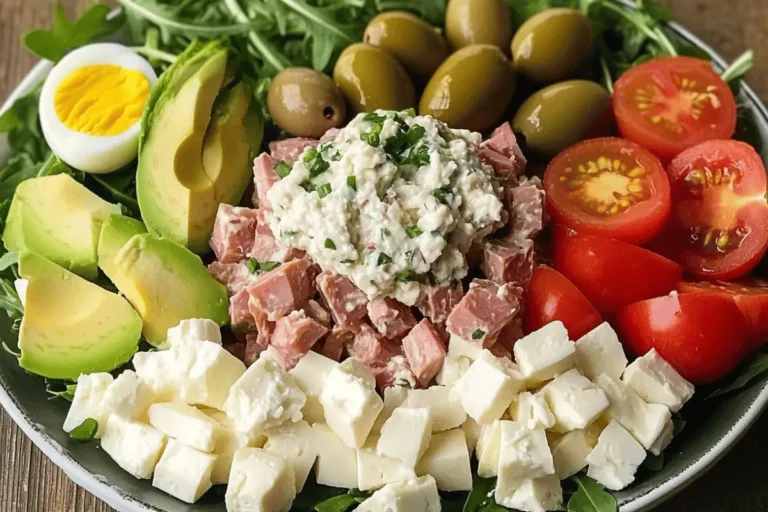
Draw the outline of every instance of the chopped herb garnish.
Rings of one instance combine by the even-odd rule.
[[[382,228],[381,231],[382,235],[385,236],[391,236],[391,231],[387,228]]]
[[[336,250],[336,246],[332,239],[328,238],[327,238],[324,243],[324,247],[327,249]]]
[[[308,163],[315,159],[318,155],[318,151],[314,148],[310,148],[305,155],[303,159],[305,163]]]
[[[409,108],[402,111],[401,110],[401,114],[406,115],[404,116],[414,117],[416,116],[416,112],[414,108]]]
[[[259,263],[260,270],[263,271],[269,271],[280,266],[280,262],[268,261],[263,262]]]
[[[341,160],[342,156],[341,152],[340,151],[336,151],[331,157],[332,162],[333,161],[337,161]]]
[[[341,263],[346,264],[355,264],[356,262],[356,260],[354,259],[344,259],[346,260],[342,260]]]
[[[310,181],[303,181],[299,186],[309,193],[313,192],[316,188],[315,184]]]
[[[281,238],[291,237],[295,236],[300,232],[298,231],[283,231],[281,234]]]
[[[407,228],[406,229],[406,233],[409,238],[412,239],[416,238],[422,234],[424,232],[417,226],[411,226]]]
[[[406,141],[409,147],[414,146],[424,137],[425,133],[425,128],[419,125],[412,125],[408,131],[405,136]]]
[[[332,192],[332,188],[330,183],[326,183],[316,188],[316,190],[320,198],[322,198],[326,196]]]
[[[481,329],[476,329],[472,334],[472,338],[473,340],[477,340],[481,339],[485,336],[486,332]]]
[[[407,268],[397,273],[395,277],[396,281],[403,283],[407,283],[415,280],[417,275],[415,271],[411,268]]]
[[[376,124],[372,126],[370,131],[361,134],[361,139],[368,144],[373,147],[378,147],[381,143],[380,134],[383,128],[383,124]]]
[[[289,175],[292,170],[292,167],[284,161],[280,161],[276,166],[274,170],[281,179]]]
[[[279,266],[281,263],[272,261],[259,262],[254,258],[250,258],[246,263],[247,268],[251,273],[255,273],[260,271],[263,272],[269,271]],[[294,234],[296,232],[291,232]]]
[[[317,158],[313,160],[311,165],[309,171],[311,177],[315,177],[325,172],[330,168],[330,164],[323,159],[322,156],[318,156]]]
[[[377,266],[380,266],[386,264],[392,263],[392,258],[386,254],[384,253],[380,253],[378,257],[377,264]]]
[[[437,189],[433,191],[433,194],[438,201],[443,204],[448,205],[453,195],[451,190],[446,187],[442,187],[444,188]]]
[[[372,112],[367,114],[363,117],[363,121],[375,123],[382,123],[388,118],[375,113],[376,112]]]
[[[92,418],[85,419],[82,424],[77,427],[70,432],[70,438],[80,443],[86,443],[91,441],[94,439],[99,427],[98,421]]]
[[[424,144],[412,147],[410,150],[402,154],[399,159],[399,163],[403,165],[407,165],[422,166],[430,163],[430,159],[428,149]]]
[[[260,270],[260,265],[258,261],[254,258],[251,258],[247,261],[246,266],[250,273],[255,273]]]
[[[352,189],[356,191],[357,190],[356,177],[354,176],[348,176],[346,180],[347,186]]]

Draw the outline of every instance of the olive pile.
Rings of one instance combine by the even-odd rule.
[[[319,72],[304,68],[287,68],[274,79],[268,93],[268,108],[276,123],[291,135],[318,138],[330,128],[343,126],[348,115],[377,109],[400,110],[418,107],[419,114],[430,115],[452,127],[487,132],[504,120],[515,97],[517,76],[537,89],[519,108],[513,119],[514,130],[523,135],[530,150],[547,157],[584,138],[604,133],[610,126],[610,94],[597,83],[572,79],[591,52],[593,35],[590,22],[580,11],[563,8],[548,9],[527,20],[514,34],[510,14],[503,0],[450,0],[447,7],[444,34],[413,14],[395,11],[378,15],[367,25],[362,42],[347,47],[338,59],[333,72],[333,80]]]

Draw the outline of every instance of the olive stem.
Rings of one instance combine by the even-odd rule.
[[[259,35],[256,31],[252,30],[248,34],[249,39],[264,60],[279,72],[285,69],[289,65],[275,53],[267,41]],[[248,23],[251,21],[237,2],[237,0],[225,0],[225,4],[234,17],[241,23]]]

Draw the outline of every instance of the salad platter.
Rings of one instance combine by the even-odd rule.
[[[25,433],[77,483],[119,510],[410,511],[632,511],[649,509],[681,490],[719,460],[756,420],[767,402],[768,281],[762,281],[768,238],[764,145],[768,139],[768,110],[741,79],[751,66],[751,51],[729,64],[672,19],[668,10],[653,2],[583,1],[512,2],[467,0],[191,1],[122,0],[118,12],[97,4],[71,22],[58,10],[54,29],[29,31],[23,43],[42,59],[0,110],[0,193],[4,249],[0,256],[0,339],[0,403]]]

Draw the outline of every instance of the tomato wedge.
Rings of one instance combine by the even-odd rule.
[[[532,275],[526,295],[523,323],[523,329],[526,334],[537,330],[554,321],[561,321],[565,326],[572,340],[577,340],[603,322],[600,314],[583,294],[564,276],[552,268],[542,266],[536,268]]]
[[[555,268],[573,283],[601,313],[611,313],[626,305],[643,300],[664,295],[675,289],[682,276],[682,268],[672,261],[645,249],[615,240],[583,235],[555,225],[553,243],[553,258]]]
[[[768,250],[768,203],[766,199],[766,169],[760,157],[751,146],[737,141],[711,141],[685,151],[671,162],[668,173],[672,190],[673,208],[668,227],[654,246],[662,253],[681,264],[688,272],[707,280],[731,280],[745,275],[757,265]]]
[[[735,132],[736,122],[736,104],[734,96],[726,82],[714,72],[709,62],[689,57],[673,57],[654,59],[635,67],[624,73],[616,83],[613,99],[613,107],[620,133],[625,137],[648,149],[664,161],[668,161],[684,150],[707,140],[731,138]]]
[[[735,282],[681,282],[677,289],[682,293],[721,293],[732,297],[746,319],[749,333],[748,338],[751,348],[756,350],[763,346],[768,339],[768,280],[746,280]]]
[[[688,294],[676,294],[635,303],[622,309],[617,313],[616,322],[623,343],[637,356],[641,356],[653,348],[685,378],[696,385],[711,383],[729,374],[749,351],[746,321],[731,297],[717,293],[692,293]]]
[[[632,142],[617,138],[600,138],[585,141],[568,148],[552,160],[544,176],[544,184],[547,195],[548,210],[553,219],[584,234],[613,238],[641,246],[659,234],[670,213],[671,205],[669,181],[660,161],[654,155]]]

